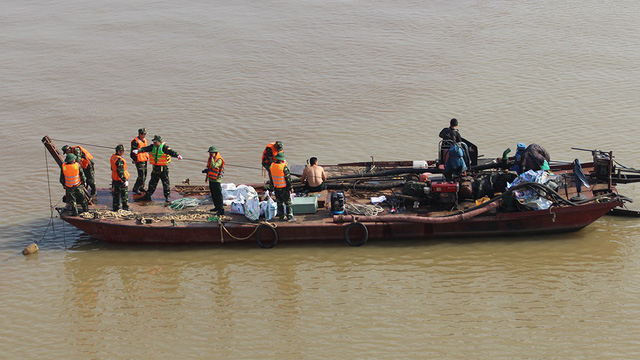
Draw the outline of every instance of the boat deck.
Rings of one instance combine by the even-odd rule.
[[[130,209],[138,217],[152,218],[156,219],[147,226],[166,226],[167,221],[176,227],[176,223],[198,223],[217,222],[209,210],[214,207],[211,203],[195,207],[190,207],[179,210],[173,210],[165,200],[159,188],[150,201],[138,201],[142,196],[129,193],[129,203]],[[398,189],[388,190],[345,190],[345,202],[350,204],[371,205],[370,198],[384,195],[388,198],[405,199],[404,205],[392,214],[390,205],[382,204],[383,211],[379,215],[389,216],[400,215],[412,215],[428,217],[434,217],[443,216],[472,208],[477,205],[474,200],[459,200],[457,207],[446,209],[441,207],[425,206],[413,208],[413,200],[411,196],[402,195]],[[333,223],[333,216],[325,205],[329,191],[318,192],[318,211],[314,214],[295,214],[295,220],[287,222],[275,218],[271,221],[279,223],[298,224],[308,225]],[[206,201],[209,197],[209,190],[207,185],[178,185],[171,189],[171,199],[174,200],[191,197]],[[578,194],[571,171],[567,169],[558,169],[553,174],[564,175],[565,184],[556,191],[568,200]],[[101,212],[111,210],[112,204],[111,193],[109,189],[99,189],[89,210],[97,210]],[[230,206],[225,206],[225,221],[236,224],[255,224],[260,222],[250,220],[240,214],[230,214]],[[583,188],[581,193],[587,197],[592,197],[599,193],[608,192],[608,184],[596,183],[588,189]],[[101,218],[101,221],[111,221],[134,225],[136,220],[124,218],[108,218]],[[259,193],[262,201],[263,184],[251,184]],[[191,215],[191,219],[181,220],[174,220],[170,218],[189,215],[198,214],[197,218]],[[587,173],[591,169],[586,167]]]

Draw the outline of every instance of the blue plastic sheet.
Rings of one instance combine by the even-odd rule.
[[[540,196],[538,192],[532,189],[522,189],[512,192],[518,202],[528,208],[535,210],[545,210],[550,208],[554,203],[544,197]],[[522,174],[511,183],[507,183],[507,189],[520,184],[528,182],[543,184],[547,184],[551,179],[548,172],[543,170],[533,171],[534,170],[529,170]]]

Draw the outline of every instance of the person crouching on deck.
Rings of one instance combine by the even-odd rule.
[[[261,162],[263,167],[268,171],[271,165],[274,161],[276,154],[283,152],[283,143],[280,141],[276,141],[267,145],[264,149]]]
[[[85,184],[88,191],[89,187],[91,189],[90,196],[92,197],[96,195],[97,189],[95,182],[95,165],[92,154],[87,150],[80,145],[74,146],[64,145],[62,148],[63,154],[68,154],[70,153],[75,155],[82,169],[86,179]]]
[[[120,208],[120,204],[122,204],[122,210],[129,210],[128,201],[128,179],[130,175],[127,169],[127,164],[122,156],[125,150],[124,146],[121,144],[116,146],[115,151],[110,160],[111,167],[113,207],[113,211],[118,211]]]
[[[208,148],[209,157],[207,167],[201,172],[207,174],[206,181],[208,181],[212,200],[215,208],[209,210],[217,215],[224,215],[224,208],[221,184],[221,178],[224,172],[224,167],[225,161],[220,155],[217,148],[214,145]]]
[[[77,212],[76,202],[80,202],[82,207],[82,212],[88,211],[88,201],[85,195],[84,185],[86,181],[85,175],[81,168],[80,164],[76,162],[77,157],[73,154],[69,153],[66,155],[65,162],[61,166],[60,182],[66,191],[66,200],[70,207],[72,216],[78,216],[78,210]]]
[[[152,145],[147,146],[133,151],[134,155],[143,152],[150,152],[150,161],[153,166],[147,192],[145,194],[140,200],[143,201],[150,201],[160,179],[162,181],[163,191],[166,203],[170,201],[170,190],[169,171],[168,164],[170,163],[171,157],[177,157],[180,161],[182,158],[178,153],[173,150],[163,141],[161,136],[155,135],[152,141]]]
[[[292,186],[290,172],[286,163],[284,153],[280,152],[275,157],[273,162],[270,167],[270,174],[273,181],[273,185],[276,196],[277,208],[277,212],[280,220],[284,220],[285,216],[285,205],[286,207],[286,217],[288,221],[294,220],[291,204],[292,204],[291,197]]]
[[[261,163],[264,169],[262,175],[265,176],[265,170],[269,177],[269,183],[273,185],[273,181],[271,178],[270,168],[275,159],[275,156],[279,153],[283,152],[283,143],[280,141],[275,141],[268,144],[265,148],[262,155]]]

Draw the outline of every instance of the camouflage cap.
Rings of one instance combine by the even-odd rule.
[[[64,145],[61,149],[64,154],[67,150],[71,149],[70,148],[69,145]]]
[[[125,149],[124,145],[120,144],[116,146],[115,149],[116,152],[122,151],[126,150]]]
[[[162,142],[162,137],[158,135],[154,135],[153,139],[151,140],[154,142]]]
[[[280,151],[283,149],[283,143],[280,141],[276,141],[275,144],[275,148]]]
[[[138,134],[147,134],[147,130],[144,128],[142,128],[138,130]]]
[[[218,151],[217,147],[214,146],[210,146],[208,150],[209,153],[213,153],[218,152]]]
[[[65,160],[66,163],[73,163],[78,158],[73,154],[67,154]]]
[[[283,152],[279,152],[275,157],[276,160],[284,161],[285,160],[285,156]]]

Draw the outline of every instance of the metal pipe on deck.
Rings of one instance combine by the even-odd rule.
[[[333,219],[334,223],[355,222],[385,222],[389,223],[402,222],[416,223],[435,224],[452,223],[465,221],[488,212],[500,206],[501,201],[494,201],[481,208],[464,213],[449,216],[435,217],[412,216],[404,215],[367,216],[341,215],[334,215]]]

